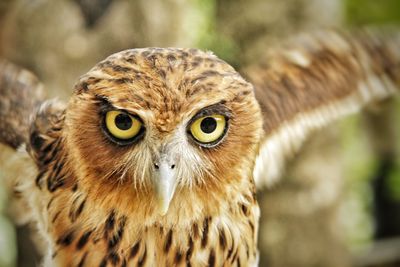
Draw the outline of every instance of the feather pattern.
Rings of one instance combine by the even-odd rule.
[[[351,33],[335,31],[324,31],[297,36],[278,49],[272,49],[260,65],[252,66],[244,71],[255,87],[257,100],[260,104],[263,113],[265,134],[262,141],[254,172],[254,176],[258,187],[268,186],[277,181],[281,175],[287,161],[297,152],[309,134],[314,130],[322,127],[335,120],[358,111],[369,104],[387,98],[399,92],[400,76],[400,34],[396,31],[381,31],[370,29]]]

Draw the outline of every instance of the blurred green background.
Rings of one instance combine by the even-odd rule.
[[[273,46],[281,40],[303,31],[310,31],[327,27],[342,28],[352,28],[367,25],[400,25],[400,0],[394,0],[146,0],[0,0],[0,55],[13,61],[31,70],[43,81],[50,95],[65,99],[69,96],[75,80],[97,62],[112,53],[126,48],[154,46],[196,47],[213,51],[220,57],[239,69],[255,64],[268,47]],[[261,266],[339,266],[400,266],[400,243],[400,141],[400,104],[394,100],[360,115],[352,116],[316,134],[308,144],[308,148],[294,159],[282,181],[277,186],[258,192],[262,211],[260,238]],[[37,258],[32,258],[27,248],[21,248],[28,240],[26,233],[16,229],[7,213],[7,191],[0,188],[0,267],[27,266],[38,266]],[[298,205],[305,209],[292,210],[293,203],[299,199],[306,199]],[[313,164],[317,167],[306,173],[302,172],[304,166]],[[396,255],[375,261],[388,251]],[[314,203],[309,200],[314,194],[318,196]],[[17,231],[20,244],[17,250]]]

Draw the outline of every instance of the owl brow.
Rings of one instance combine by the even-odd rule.
[[[196,113],[189,122],[188,125],[189,125],[195,121],[197,119],[202,117],[211,115],[216,114],[222,115],[229,119],[232,115],[231,111],[225,106],[226,101],[224,100],[223,100],[218,103],[202,108],[201,110]]]
[[[114,106],[109,100],[106,96],[98,95],[96,94],[94,97],[98,104],[99,108],[99,114],[102,115],[103,115],[109,111],[114,110],[120,110],[135,117],[137,117],[141,120],[137,115],[120,108]]]
[[[102,114],[106,113],[107,111],[114,110],[118,110],[115,106],[114,107],[106,96],[98,95],[96,94],[94,97],[99,107],[99,113]]]

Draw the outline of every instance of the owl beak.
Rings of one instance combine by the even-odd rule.
[[[166,160],[162,160],[158,163],[154,164],[155,170],[154,177],[154,181],[155,189],[157,197],[158,211],[161,216],[163,216],[167,213],[169,206],[174,194],[176,186],[176,179],[175,164],[169,164]]]

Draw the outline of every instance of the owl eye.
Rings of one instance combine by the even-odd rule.
[[[124,112],[120,111],[107,111],[105,118],[105,124],[108,131],[112,136],[118,139],[124,140],[128,140],[133,138],[139,134],[142,127],[142,122],[138,119]]]
[[[190,132],[194,139],[203,144],[210,144],[215,142],[221,139],[225,132],[226,126],[226,118],[222,115],[211,115],[209,116],[205,116],[198,119],[193,122],[190,127]]]

